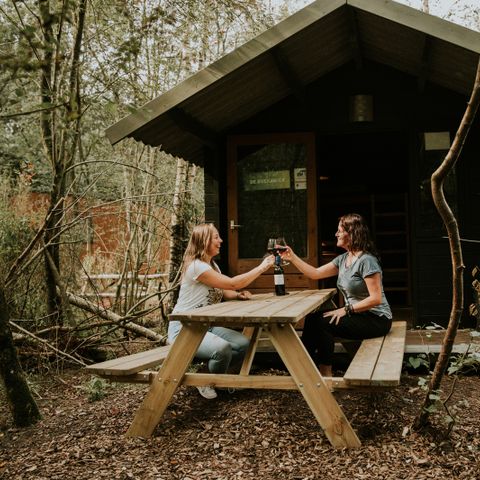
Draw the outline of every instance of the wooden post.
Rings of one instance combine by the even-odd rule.
[[[261,332],[261,327],[245,327],[242,333],[250,339],[249,346],[244,358],[240,372],[240,375],[249,375],[251,367],[255,354],[258,342]]]
[[[130,437],[147,437],[151,436],[156,426],[160,420],[172,397],[178,387],[181,383],[185,373],[193,358],[209,326],[205,324],[195,323],[197,324],[183,324],[182,328],[160,370],[153,381],[147,394],[142,404],[136,413],[135,417],[126,435]]]
[[[352,447],[358,447],[362,444],[345,416],[301,342],[292,325],[288,324],[281,325],[271,324],[268,330],[272,343],[278,352],[306,401],[330,442],[335,448]]]

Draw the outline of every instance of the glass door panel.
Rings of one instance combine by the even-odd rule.
[[[238,258],[259,258],[265,253],[267,238],[284,236],[287,242],[302,258],[307,252],[307,193],[306,170],[306,149],[304,144],[296,143],[281,143],[275,144],[253,146],[242,146],[238,147],[237,168],[238,217],[238,222],[241,226],[238,235]]]
[[[317,260],[316,214],[315,152],[313,134],[279,134],[269,135],[236,136],[229,139],[228,187],[229,243],[229,269],[232,274],[242,273],[256,265],[266,252],[267,238],[283,236],[298,255],[315,264]],[[296,274],[295,285],[305,288],[313,284],[305,279],[301,279],[294,267],[290,265],[285,268],[286,274]]]

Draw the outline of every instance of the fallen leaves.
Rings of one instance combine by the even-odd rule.
[[[181,387],[151,439],[126,438],[124,434],[145,394],[145,387],[133,385],[112,386],[108,397],[90,404],[83,390],[75,387],[86,380],[81,372],[63,375],[63,382],[53,381],[54,387],[43,385],[41,408],[44,418],[36,427],[25,429],[9,429],[8,410],[0,410],[5,427],[0,436],[0,477],[4,479],[67,480],[115,479],[162,480],[228,480],[245,479],[332,480],[377,478],[382,480],[455,478],[469,480],[478,479],[480,446],[480,400],[478,394],[479,379],[475,377],[464,378],[459,383],[453,401],[468,400],[468,408],[460,409],[452,437],[442,441],[440,427],[421,434],[410,431],[410,426],[419,405],[415,379],[405,378],[402,386],[395,391],[379,394],[336,392],[336,397],[362,440],[362,447],[354,450],[335,450],[330,445],[301,395],[295,392],[241,390],[232,395],[222,391],[216,401],[203,400],[194,389]]]

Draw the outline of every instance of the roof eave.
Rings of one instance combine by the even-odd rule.
[[[345,5],[380,17],[476,53],[480,54],[479,33],[390,0],[332,0],[328,2],[317,0],[296,13],[185,80],[177,86],[157,97],[111,126],[106,131],[107,138],[113,145],[143,128],[163,114],[182,104],[186,100],[229,75],[233,72],[334,11]]]
[[[160,115],[178,105],[183,101],[234,71],[278,44],[342,6],[347,4],[347,0],[332,0],[328,2],[314,2],[246,43],[185,80],[165,93],[157,97],[111,126],[106,131],[106,135],[112,145],[117,143]]]

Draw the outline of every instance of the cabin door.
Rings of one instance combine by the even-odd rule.
[[[228,140],[228,157],[227,190],[229,271],[231,275],[242,273],[256,266],[266,253],[267,238],[283,236],[296,253],[312,264],[317,265],[317,236],[315,150],[314,134],[250,135],[231,136]],[[284,268],[287,289],[316,288],[317,283],[307,279],[296,270],[291,264]],[[254,282],[248,289],[260,291],[271,291],[273,287],[272,270]]]

